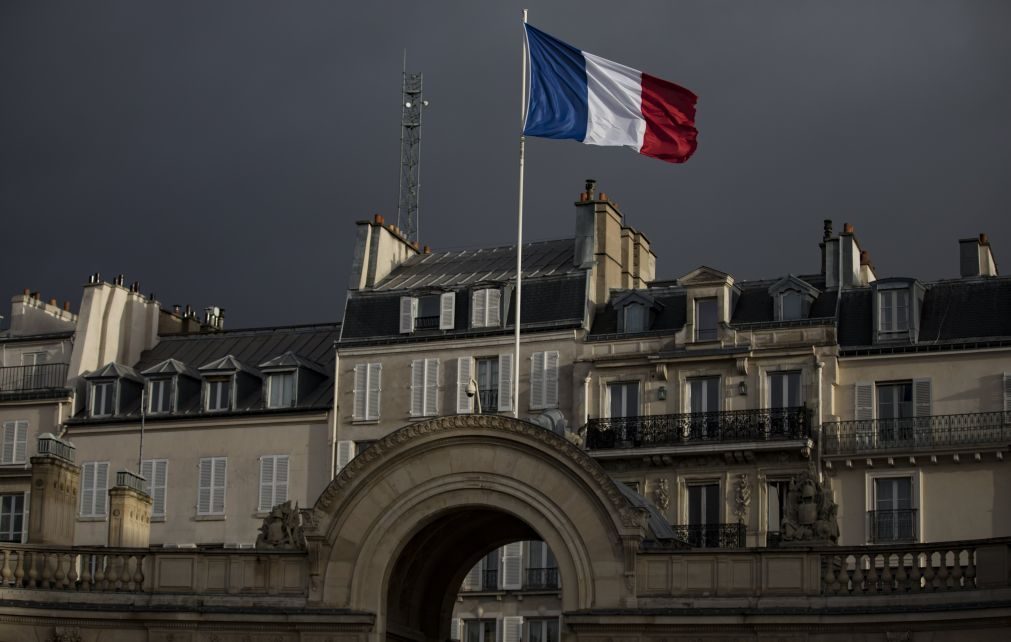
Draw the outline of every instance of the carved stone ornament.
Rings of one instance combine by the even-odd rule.
[[[290,500],[275,506],[264,520],[260,528],[260,533],[256,541],[256,549],[279,550],[306,550],[306,545],[297,504],[293,507]]]
[[[746,523],[751,501],[752,492],[748,474],[740,473],[735,483],[735,503],[733,511],[738,523]]]
[[[655,506],[661,511],[665,511],[668,509],[670,502],[670,495],[668,481],[666,478],[660,477],[656,479],[653,491]]]
[[[47,642],[82,642],[81,634],[77,628],[65,627],[55,627],[53,631],[47,640]]]
[[[780,530],[782,543],[821,544],[836,544],[839,533],[837,518],[838,507],[829,489],[824,488],[811,471],[805,471],[794,476],[790,481]]]

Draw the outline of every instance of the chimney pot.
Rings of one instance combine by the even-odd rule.
[[[375,224],[380,225],[380,226],[384,224],[384,217],[380,214],[375,212],[374,216],[374,220]]]
[[[606,193],[601,192],[599,195],[599,200],[602,201],[607,201],[608,199]]]
[[[25,295],[23,296],[30,296],[30,288],[24,288],[23,294]]]
[[[868,251],[862,250],[860,253],[860,263],[863,267],[863,265],[872,265],[870,255]]]
[[[828,240],[831,238],[833,229],[833,223],[831,219],[823,219],[823,240]]]
[[[55,297],[51,297],[49,301],[49,305],[56,306],[57,306],[57,300]]]
[[[585,184],[586,193],[587,197],[586,200],[593,200],[596,183],[595,179],[586,179]]]
[[[986,233],[980,233],[979,236],[979,244],[984,246],[988,246],[989,244],[988,238]]]
[[[39,290],[38,291],[32,292],[30,296],[34,299],[39,299],[41,298]]]
[[[426,244],[423,248],[424,255],[425,254],[430,254],[431,252],[431,248],[427,245]]]
[[[71,304],[69,300],[63,302],[63,310],[69,312]]]
[[[852,224],[848,223],[844,223],[843,228],[843,234],[853,234],[854,232],[854,227]]]

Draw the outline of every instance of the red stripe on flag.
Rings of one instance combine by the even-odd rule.
[[[652,157],[670,162],[679,163],[686,161],[697,148],[697,131],[694,125],[696,95],[683,87],[642,72],[642,103],[641,110],[646,122],[646,129],[640,153]]]

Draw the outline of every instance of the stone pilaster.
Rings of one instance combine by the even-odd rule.
[[[45,433],[38,438],[38,455],[31,458],[31,488],[28,533],[28,543],[70,546],[74,540],[80,481],[80,468],[74,464],[74,446],[49,433]]]

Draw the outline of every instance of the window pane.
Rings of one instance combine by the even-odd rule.
[[[499,370],[498,357],[490,358],[480,358],[476,360],[477,372],[477,382],[479,390],[481,409],[481,413],[497,413],[498,405]]]
[[[645,309],[643,305],[639,304],[628,304],[623,308],[624,316],[624,332],[641,332],[645,330]]]
[[[717,338],[717,301],[714,297],[705,299],[697,299],[695,302],[696,322],[696,340],[713,340]]]
[[[802,296],[795,292],[788,292],[782,295],[782,320],[791,320],[803,318],[803,303]]]

